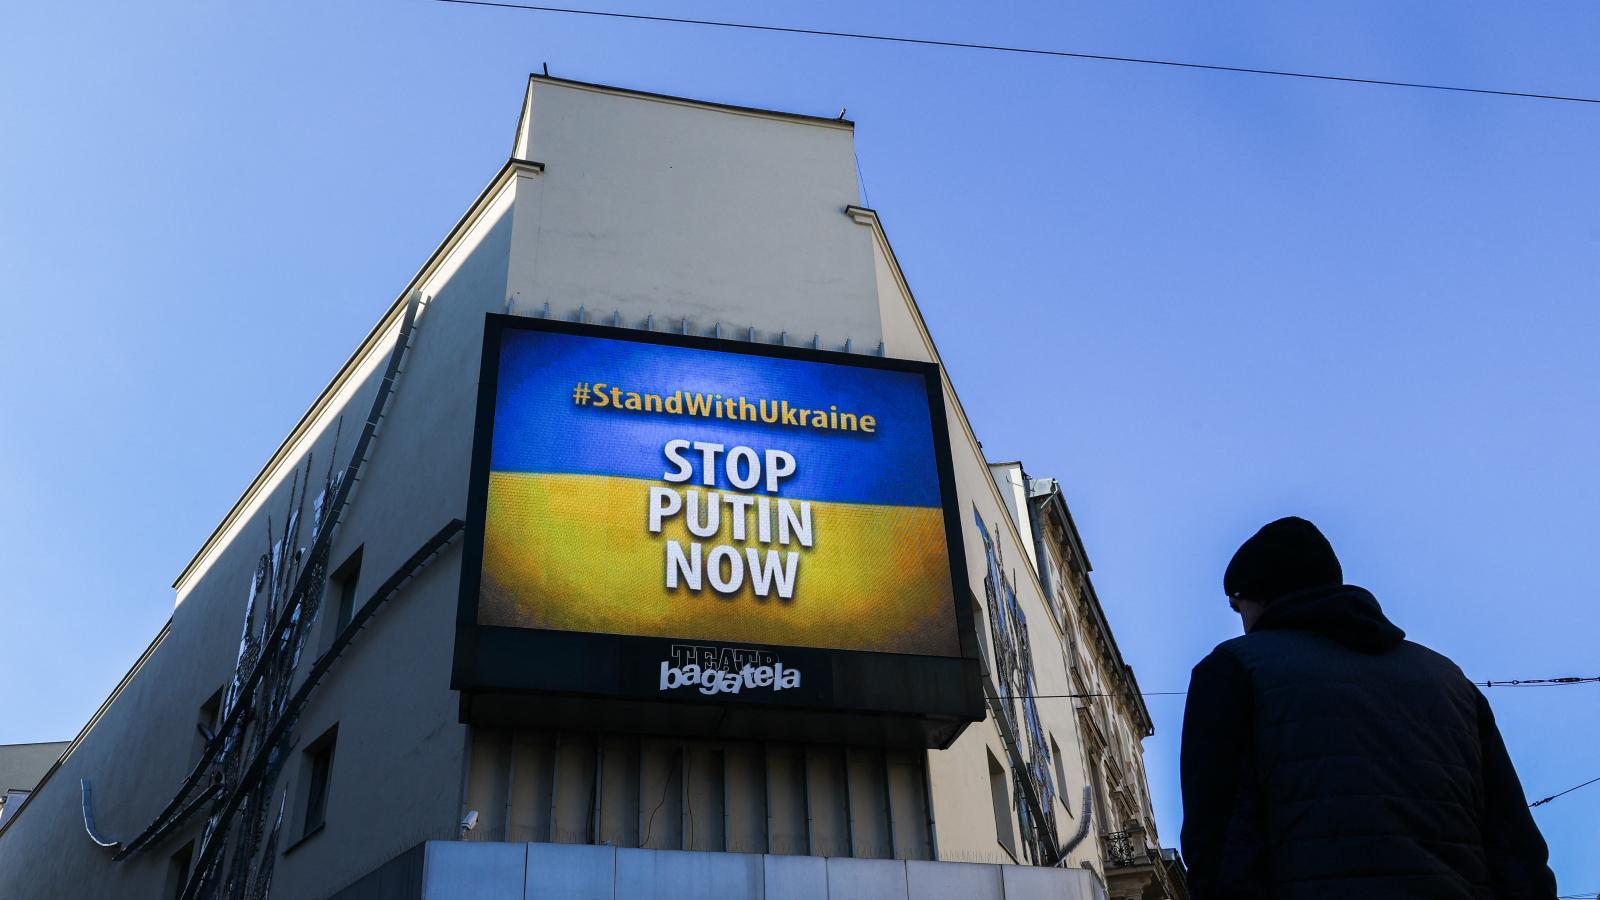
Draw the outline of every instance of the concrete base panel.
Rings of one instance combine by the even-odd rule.
[[[589,845],[434,841],[409,851],[402,857],[422,856],[421,892],[394,896],[396,900],[685,900],[1012,900],[1106,900],[1091,872],[1077,869],[909,860],[881,860],[623,848]],[[357,900],[349,888],[333,900]]]

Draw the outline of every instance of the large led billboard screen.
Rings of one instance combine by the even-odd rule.
[[[964,673],[971,668],[970,610],[955,519],[944,413],[937,368],[921,363],[492,315],[487,333],[470,501],[471,534],[463,579],[456,679],[457,688],[559,692],[701,703],[780,704],[910,715],[952,715],[975,705]],[[564,655],[581,655],[590,678],[540,671]],[[889,697],[887,688],[920,683],[908,696]],[[612,662],[607,671],[594,671],[597,657]]]

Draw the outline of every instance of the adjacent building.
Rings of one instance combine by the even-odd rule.
[[[1143,739],[1154,734],[1154,725],[1131,667],[1124,661],[1088,573],[1092,568],[1057,478],[1029,479],[1017,463],[995,467],[1004,474],[1002,487],[1025,490],[1028,529],[1035,539],[1034,559],[1060,630],[1078,718],[1078,750],[1082,754],[1084,775],[1100,803],[1102,823],[1097,832],[1098,856],[1113,900],[1127,900],[1149,896],[1184,898],[1187,894],[1183,866],[1175,850],[1161,847],[1143,761]]]
[[[908,897],[1183,897],[1181,864],[1158,841],[1140,752],[1152,722],[1090,584],[1088,560],[1058,484],[986,460],[875,211],[860,206],[851,122],[741,108],[535,76],[530,79],[510,158],[385,312],[176,579],[173,618],[33,792],[0,824],[0,878],[20,897]]]
[[[67,742],[45,742],[7,745],[0,745],[0,826],[20,806],[68,746]]]

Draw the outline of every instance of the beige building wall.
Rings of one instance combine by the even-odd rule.
[[[1026,490],[1010,498],[992,471],[962,406],[949,372],[945,374],[946,403],[968,569],[974,583],[969,586],[985,620],[995,612],[987,607],[982,579],[987,568],[983,545],[973,526],[972,516],[981,516],[1005,561],[1026,618],[1038,695],[1072,694],[1063,652],[1066,636],[1032,565],[1033,542],[1028,532]],[[980,862],[1012,862],[996,824],[988,774],[990,758],[1008,765],[1008,756],[992,715],[984,722],[971,726],[949,750],[928,752],[930,777],[940,859]],[[855,208],[849,215],[871,234],[887,355],[943,364],[875,212]],[[1070,698],[1043,697],[1036,702],[1047,745],[1059,746],[1063,752],[1050,769],[1056,787],[1053,813],[1058,840],[1065,845],[1077,834],[1083,815],[1081,791],[1088,780],[1080,747],[1079,723]],[[1085,838],[1067,856],[1067,865],[1095,868],[1100,864],[1095,842]],[[1100,826],[1090,824],[1090,836]]]
[[[514,156],[542,162],[551,176],[520,185],[507,290],[515,312],[571,319],[582,309],[586,321],[658,330],[710,335],[720,326],[723,337],[806,346],[871,352],[882,337],[873,282],[871,246],[840,210],[859,199],[851,122],[743,110],[534,77],[518,130]]]

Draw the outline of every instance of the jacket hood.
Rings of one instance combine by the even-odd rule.
[[[1384,652],[1402,641],[1406,633],[1386,618],[1376,598],[1365,589],[1351,585],[1319,587],[1287,594],[1269,604],[1252,630],[1303,630],[1325,635],[1348,647],[1371,654]]]

